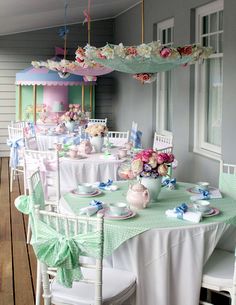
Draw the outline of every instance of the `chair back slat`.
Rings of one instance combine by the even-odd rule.
[[[224,163],[221,159],[220,166],[219,184],[219,188],[222,193],[236,199],[236,165]]]
[[[172,152],[173,150],[173,136],[171,135],[162,135],[155,132],[154,135],[153,145],[153,149],[158,150],[156,151],[167,152]]]
[[[112,144],[116,146],[122,146],[129,141],[129,131],[120,131],[109,131],[108,134],[108,141]]]
[[[103,119],[89,119],[88,122],[88,126],[91,125],[96,124],[100,124],[107,125],[107,118]]]

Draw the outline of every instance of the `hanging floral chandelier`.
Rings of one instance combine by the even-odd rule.
[[[155,41],[147,44],[143,43],[137,46],[125,46],[121,43],[118,45],[108,44],[101,48],[98,48],[87,45],[84,49],[84,54],[88,60],[92,60],[108,68],[125,73],[134,74],[134,78],[142,81],[141,74],[144,74],[143,82],[150,82],[151,78],[155,79],[153,74],[170,70],[178,66],[194,63],[199,60],[207,59],[212,52],[212,48],[205,47],[195,44],[175,48],[173,47],[163,47],[159,41]]]
[[[71,74],[82,75],[85,81],[96,81],[97,77],[98,76],[110,73],[114,70],[112,68],[106,67],[99,63],[95,61],[84,56],[83,48],[79,47],[76,51],[76,61],[71,61],[66,59],[66,53],[67,35],[69,31],[66,24],[66,17],[68,5],[68,1],[65,0],[64,11],[64,27],[59,29],[59,36],[64,39],[64,58],[59,60],[50,59],[46,61],[32,61],[32,65],[36,68],[44,67],[50,70],[58,72],[61,78],[66,78]],[[88,0],[88,9],[84,10],[84,14],[85,18],[84,23],[87,22],[88,32],[88,42],[90,45],[90,24],[91,20],[90,13],[90,0]]]

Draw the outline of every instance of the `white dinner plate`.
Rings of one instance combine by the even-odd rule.
[[[72,194],[77,195],[83,197],[92,197],[100,195],[103,192],[100,189],[94,188],[93,189],[90,193],[83,193],[78,190],[80,189],[75,189],[71,191]]]
[[[103,214],[105,219],[114,220],[125,220],[133,217],[137,214],[134,211],[127,209],[127,213],[123,215],[117,216],[118,215],[114,215],[110,213],[110,209],[108,208],[106,208],[101,210],[97,213]]]

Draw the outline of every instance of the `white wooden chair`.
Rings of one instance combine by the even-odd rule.
[[[8,141],[8,146],[10,146],[10,161],[9,165],[10,169],[10,192],[12,192],[13,186],[13,180],[15,180],[16,176],[19,175],[24,175],[23,151],[25,143],[24,142],[24,128],[22,127],[16,127],[8,126],[8,138],[7,143]],[[24,193],[26,193],[26,186],[24,183]],[[15,157],[17,154],[17,158]],[[15,146],[17,145],[18,147]]]
[[[59,156],[58,151],[45,151],[25,149],[24,154],[25,173],[25,177],[29,177],[35,170],[39,168],[43,184],[45,200],[47,204],[51,204],[53,208],[57,209],[61,195],[60,190],[60,169]]]
[[[155,132],[154,135],[153,145],[153,149],[159,151],[159,150],[163,152],[171,152],[172,154],[173,148],[173,136],[171,135],[162,135]]]
[[[33,150],[37,150],[39,149],[38,144],[38,142],[36,136],[29,136],[25,137],[25,148],[28,149]]]
[[[109,131],[108,134],[108,138],[109,142],[115,146],[125,146],[123,145],[129,141],[129,131],[124,132],[114,131]]]
[[[98,257],[95,259],[86,255],[78,258],[82,273],[84,278],[79,281],[73,281],[72,288],[67,288],[56,282],[55,278],[53,278],[56,274],[55,270],[51,271],[45,263],[40,263],[41,275],[42,280],[44,305],[56,304],[79,305],[85,304],[96,305],[109,304],[116,305],[121,304],[128,299],[135,305],[135,288],[136,290],[135,276],[131,273],[127,271],[110,268],[103,268],[102,262],[103,256],[103,244],[104,240],[103,233],[103,218],[100,214],[98,217],[78,217],[50,212],[36,208],[35,213],[36,217],[42,221],[51,229],[58,232],[58,235],[63,235],[69,240],[75,238],[81,233],[88,234],[88,238],[91,238],[91,232],[97,233],[97,248]],[[52,238],[49,233],[48,239]],[[39,231],[36,235],[40,236]],[[35,223],[37,224],[37,219]]]
[[[211,291],[213,291],[228,297],[231,299],[231,305],[236,305],[236,262],[235,253],[220,249],[215,249],[204,267],[203,271],[202,282],[201,286],[207,289],[207,301],[200,301],[200,304],[205,305],[211,304]],[[236,165],[223,163],[221,160],[220,165],[219,187],[223,194],[227,195],[236,199]]]
[[[88,125],[97,124],[102,124],[107,125],[107,118],[103,119],[89,119],[88,121]]]

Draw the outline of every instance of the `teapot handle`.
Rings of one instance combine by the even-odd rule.
[[[148,190],[144,190],[143,195],[144,198],[146,198],[146,207],[149,202],[150,200],[150,195]]]

